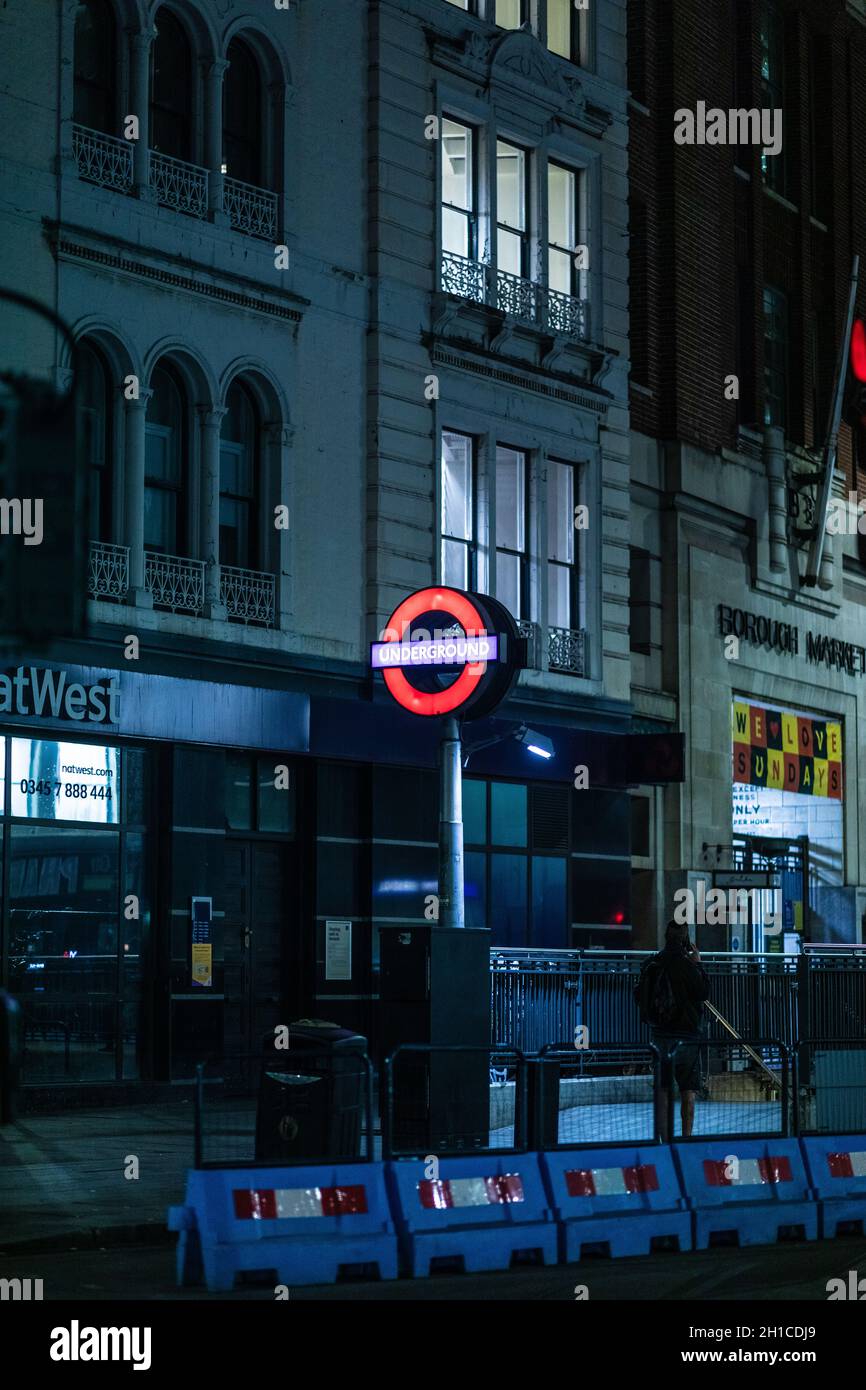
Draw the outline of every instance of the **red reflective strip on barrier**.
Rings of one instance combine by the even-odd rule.
[[[853,1166],[850,1153],[829,1153],[827,1158],[830,1174],[834,1178],[854,1176]]]
[[[365,1186],[361,1185],[321,1188],[322,1215],[328,1217],[355,1214],[366,1214],[368,1210]]]
[[[497,1195],[493,1200],[504,1203],[519,1203],[525,1200],[524,1191],[521,1177],[517,1174],[507,1174],[491,1179],[487,1179],[488,1189],[491,1183],[496,1187]]]
[[[449,1183],[441,1180],[422,1180],[419,1184],[419,1194],[422,1207],[426,1209],[445,1209],[453,1206]]]
[[[793,1177],[789,1157],[772,1157],[757,1160],[762,1182],[773,1184],[792,1181]]]
[[[594,1197],[596,1193],[592,1170],[566,1170],[565,1177],[567,1190],[569,1195],[573,1197]]]
[[[277,1215],[276,1197],[274,1190],[234,1190],[233,1194],[234,1200],[235,1214],[238,1219],[275,1219]]]
[[[660,1190],[656,1168],[653,1164],[623,1168],[623,1173],[628,1193],[646,1193]]]
[[[727,1174],[728,1164],[726,1160],[713,1160],[705,1159],[703,1163],[704,1175],[707,1185],[713,1187],[732,1186],[732,1180]]]

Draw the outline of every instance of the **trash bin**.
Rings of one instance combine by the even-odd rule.
[[[282,1162],[324,1158],[349,1162],[361,1157],[362,1115],[364,1110],[367,1072],[364,1060],[368,1039],[328,1021],[303,1019],[289,1025],[289,1048],[276,1048],[274,1033],[265,1035],[257,1111],[255,1159]]]

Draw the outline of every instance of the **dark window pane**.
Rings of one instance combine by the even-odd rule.
[[[491,843],[499,845],[525,846],[527,842],[527,789],[523,784],[491,783]]]
[[[186,161],[192,158],[191,108],[193,76],[190,46],[181,22],[163,6],[156,14],[157,36],[152,47],[151,128],[151,145],[156,151]]]
[[[225,815],[227,828],[245,830],[252,829],[253,824],[252,811],[252,767],[251,760],[247,754],[229,752],[226,756],[225,789]]]
[[[535,857],[532,861],[532,916],[531,945],[564,950],[568,945],[568,924],[566,918],[566,859],[562,858]]]
[[[150,789],[149,777],[150,771],[150,754],[146,749],[128,748],[122,752],[126,803],[125,820],[130,823],[145,824],[149,819]]]
[[[650,846],[650,801],[648,797],[642,796],[631,796],[631,852],[633,856],[649,857],[651,851]]]
[[[488,924],[486,910],[486,874],[487,858],[486,854],[469,851],[464,856],[464,904],[465,924],[466,928],[486,928]]]
[[[525,946],[527,942],[526,918],[527,900],[527,858],[522,855],[491,854],[490,859],[490,914],[489,925],[492,930],[491,945],[496,946]]]
[[[262,137],[261,119],[262,97],[258,65],[250,49],[241,41],[235,38],[229,46],[227,55],[229,64],[224,83],[223,130],[223,156],[228,176],[253,185],[261,185],[261,159]]]
[[[116,70],[114,13],[109,0],[84,0],[77,8],[75,22],[74,53],[74,119],[76,123],[110,134],[115,133],[116,121],[116,100],[114,82]]]
[[[486,813],[487,783],[479,780],[463,780],[463,809],[464,843],[484,844],[487,840],[487,818]]]
[[[119,869],[119,835],[107,830],[14,825],[11,830],[10,890],[10,987],[13,994],[81,996],[116,992],[118,985],[118,955],[117,932]]]
[[[287,834],[295,832],[295,781],[293,772],[279,756],[271,755],[258,758],[258,808],[257,827],[260,831]],[[286,766],[286,772],[276,770]],[[279,779],[280,786],[275,785]]]

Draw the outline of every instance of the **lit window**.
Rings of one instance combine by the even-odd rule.
[[[577,178],[574,171],[557,164],[548,163],[548,227],[549,285],[552,290],[571,295],[579,295],[575,262],[577,211]]]
[[[472,589],[474,581],[475,508],[474,495],[474,451],[472,439],[468,436],[443,430],[441,472],[441,583],[458,589]]]
[[[524,151],[503,141],[497,141],[497,255],[498,269],[517,276],[525,276],[527,272],[528,248],[526,217],[526,171],[527,159]]]
[[[579,62],[579,14],[574,5],[574,0],[548,0],[547,11],[547,42],[549,50],[570,61]]]
[[[551,628],[571,629],[581,627],[577,614],[578,600],[576,577],[575,484],[574,465],[548,460],[547,468],[548,592],[548,623]]]
[[[506,29],[518,29],[525,22],[526,14],[526,0],[495,0],[495,22],[497,26]]]
[[[527,499],[526,476],[527,457],[525,452],[498,445],[496,453],[496,596],[517,619],[526,616],[526,513]]]
[[[442,239],[443,251],[469,258],[475,255],[475,218],[474,133],[471,128],[444,117],[442,123]]]

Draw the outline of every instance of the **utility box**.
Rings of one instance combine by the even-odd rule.
[[[351,1162],[361,1157],[367,1069],[364,1059],[367,1038],[333,1024],[317,1020],[305,1020],[289,1025],[289,1049],[275,1048],[273,1032],[265,1036],[256,1121],[255,1158],[261,1161],[293,1163],[302,1160],[328,1159]]]

